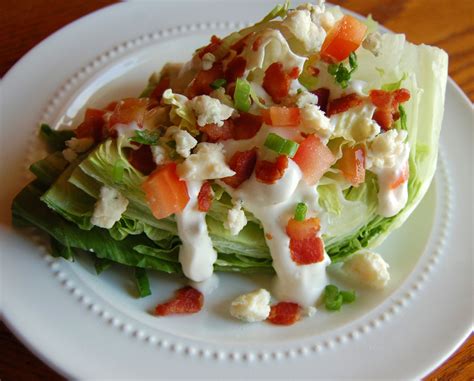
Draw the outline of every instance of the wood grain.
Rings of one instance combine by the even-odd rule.
[[[409,41],[439,46],[446,50],[450,56],[449,74],[460,86],[473,102],[474,98],[474,1],[468,0],[449,1],[445,0],[338,0],[334,3],[364,15],[372,14],[374,18],[393,31],[405,33]],[[95,10],[115,2],[111,0],[86,1],[82,0],[1,0],[0,5],[0,76],[4,75],[16,62],[34,46],[63,26]],[[16,339],[2,323],[0,327],[0,379],[5,380],[59,380],[63,379],[34,356]],[[472,335],[448,360],[424,379],[444,381],[474,379],[474,336]]]

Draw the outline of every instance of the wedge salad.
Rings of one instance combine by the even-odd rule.
[[[390,279],[388,264],[373,249],[406,220],[427,191],[435,171],[447,76],[447,54],[438,48],[408,43],[403,34],[379,33],[372,18],[361,21],[321,2],[290,8],[288,2],[277,6],[258,23],[224,37],[212,36],[208,44],[196,50],[188,63],[169,63],[151,76],[142,95],[86,109],[83,121],[72,130],[54,130],[43,124],[39,132],[47,143],[51,154],[30,166],[36,178],[19,193],[11,207],[15,226],[35,226],[50,235],[52,255],[73,261],[76,250],[87,251],[95,259],[97,274],[115,263],[133,267],[139,296],[151,294],[146,271],[152,270],[183,275],[191,281],[170,300],[157,306],[156,315],[198,312],[206,302],[200,286],[209,281],[215,272],[274,273],[273,287],[246,294],[229,303],[231,315],[249,322],[266,320],[275,324],[291,325],[305,313],[312,317],[319,302],[331,311],[355,300],[355,292],[341,291],[329,281],[328,266],[338,266],[340,274],[370,287],[382,289]]]

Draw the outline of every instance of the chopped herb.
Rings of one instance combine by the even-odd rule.
[[[142,144],[149,145],[157,145],[159,141],[160,135],[161,134],[157,131],[152,131],[144,129],[143,130],[139,130],[135,131],[135,136],[129,139],[131,141]]]
[[[300,203],[302,202],[298,203],[295,209],[294,219],[298,221],[304,221],[304,220],[306,217],[307,209],[307,205],[304,203]]]
[[[214,89],[218,89],[218,88],[226,86],[227,82],[226,79],[220,78],[218,79],[217,79],[210,84],[210,87]]]
[[[340,294],[341,294],[343,299],[343,303],[346,304],[354,302],[356,298],[355,291],[341,291]]]
[[[151,295],[150,285],[149,284],[149,280],[145,269],[136,267],[138,268],[135,268],[135,282],[136,284],[139,297],[145,297]]]
[[[333,311],[339,311],[343,304],[351,303],[355,301],[356,297],[355,291],[339,291],[338,287],[334,285],[326,285],[324,293],[324,301],[326,309]]]
[[[356,70],[358,66],[356,53],[352,52],[349,56],[349,68],[345,67],[343,63],[336,64],[332,64],[328,66],[328,73],[335,77],[336,82],[339,83],[342,88],[347,88],[349,82],[351,78],[351,74]]]

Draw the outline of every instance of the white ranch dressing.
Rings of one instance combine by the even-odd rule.
[[[205,218],[207,214],[198,210],[198,195],[202,185],[202,181],[187,181],[187,185],[189,200],[186,206],[181,213],[176,213],[176,220],[179,236],[182,242],[179,253],[179,259],[185,276],[195,282],[201,282],[210,278],[213,273],[213,265],[217,258],[217,254],[213,247],[212,242],[209,235]]]
[[[292,260],[289,247],[290,239],[286,233],[286,227],[289,219],[293,217],[296,203],[305,201],[310,212],[319,210],[316,187],[307,185],[302,178],[302,174],[297,164],[290,159],[286,170],[282,178],[274,184],[267,184],[257,181],[254,174],[237,189],[230,188],[223,183],[219,182],[233,198],[242,200],[245,209],[251,212],[261,221],[265,234],[265,238],[273,260],[273,266],[277,274],[273,284],[273,294],[281,301],[292,301],[304,306],[310,306],[316,303],[328,282],[325,268],[330,264],[330,260],[326,253],[323,262],[306,265],[298,265]]]

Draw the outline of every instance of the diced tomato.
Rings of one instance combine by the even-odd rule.
[[[233,134],[233,138],[236,140],[241,140],[253,138],[259,131],[262,125],[262,116],[243,112],[239,112],[239,117],[233,120],[234,125]]]
[[[231,60],[227,66],[225,73],[225,76],[228,82],[234,82],[239,78],[243,76],[247,63],[247,62],[244,57],[238,56],[237,56],[233,59]]]
[[[392,127],[393,122],[399,118],[398,108],[399,104],[408,101],[410,98],[410,92],[406,89],[402,88],[390,92],[383,90],[370,90],[369,96],[372,103],[377,107],[372,118],[374,120],[380,125],[382,129],[386,131]]]
[[[127,98],[119,102],[115,108],[109,120],[109,129],[112,129],[114,125],[119,124],[123,124],[127,125],[134,122],[140,127],[142,127],[144,118],[149,102],[148,98]]]
[[[295,303],[289,302],[279,302],[278,304],[271,306],[270,314],[267,319],[270,323],[277,325],[291,325],[300,320],[301,309],[299,305]]]
[[[345,146],[342,150],[342,158],[338,162],[338,167],[342,172],[344,176],[353,186],[357,186],[365,181],[365,159],[366,155],[363,147],[357,147],[359,146],[351,147]]]
[[[351,108],[356,107],[363,103],[363,99],[358,95],[354,93],[349,94],[336,99],[331,100],[328,105],[327,115],[329,116],[347,111]]]
[[[205,133],[207,137],[207,141],[214,143],[214,142],[227,140],[233,138],[234,124],[233,120],[229,119],[224,121],[223,126],[219,126],[216,124],[208,124],[200,128],[201,131]]]
[[[155,309],[155,314],[159,316],[165,316],[173,314],[188,314],[195,313],[199,312],[202,308],[204,302],[204,298],[203,294],[199,291],[190,286],[186,286],[176,291],[175,297],[171,300],[167,302],[157,305]]]
[[[210,85],[212,83],[216,80],[224,77],[224,73],[221,64],[215,63],[210,70],[200,70],[192,81],[188,86],[185,91],[185,95],[191,99],[196,96],[201,95],[206,95],[210,94],[213,90]]]
[[[277,127],[296,127],[300,124],[301,120],[300,109],[296,107],[272,106],[270,108],[261,110],[262,117],[264,122],[269,125]]]
[[[278,62],[274,62],[266,69],[262,85],[265,90],[272,98],[274,102],[279,103],[288,95],[292,80],[296,79],[295,78],[295,74],[293,69],[290,73],[285,72],[284,68],[282,63]]]
[[[286,228],[286,232],[289,237],[296,240],[302,240],[316,235],[316,234],[320,229],[320,222],[319,218],[314,217],[299,221],[293,218],[289,220]]]
[[[84,138],[89,137],[93,138],[96,143],[106,139],[107,133],[104,127],[105,126],[105,122],[103,117],[106,111],[102,110],[90,108],[86,110],[85,115],[84,121],[76,128],[75,132],[76,138]]]
[[[160,219],[167,217],[174,213],[182,211],[188,202],[189,198],[186,182],[179,179],[176,172],[176,163],[169,163],[157,168],[145,181],[142,186],[146,196],[147,201],[155,218]]]
[[[153,159],[153,157],[150,146],[146,145],[141,145],[139,148],[130,152],[128,159],[132,166],[138,170],[145,175],[149,175],[156,168],[156,164]]]
[[[151,99],[155,99],[159,101],[160,101],[165,90],[166,90],[171,87],[170,86],[170,78],[168,77],[162,77],[154,89],[150,96]]]
[[[234,188],[238,187],[251,176],[255,167],[257,159],[257,151],[255,148],[250,150],[241,152],[237,152],[233,155],[228,164],[231,169],[237,173],[233,176],[227,177],[222,179],[223,182],[230,186]]]
[[[312,185],[316,184],[319,180],[335,161],[335,157],[334,156],[327,146],[322,143],[318,136],[314,135],[309,135],[301,142],[297,151],[293,159],[299,166],[303,174],[303,176],[307,184]]]
[[[211,184],[209,181],[207,181],[203,183],[203,184],[198,195],[198,210],[202,212],[206,212],[210,209],[214,195],[214,193],[212,189]]]
[[[341,18],[328,33],[322,45],[320,54],[322,59],[327,62],[339,62],[349,57],[350,53],[356,50],[361,44],[367,31],[367,26],[352,16],[346,15]]]
[[[288,157],[284,155],[280,155],[275,162],[271,162],[266,160],[261,160],[257,161],[255,170],[256,178],[259,181],[268,184],[273,184],[277,181],[282,178],[288,165]]]
[[[317,104],[322,111],[326,113],[327,113],[327,111],[329,100],[330,90],[326,88],[319,88],[311,93],[315,94],[318,98],[318,102]]]
[[[395,189],[397,188],[408,180],[409,176],[409,166],[407,162],[401,174],[394,182],[390,184],[390,189]]]
[[[312,236],[301,240],[290,239],[290,251],[292,260],[298,265],[307,265],[320,262],[324,260],[324,247],[323,242],[320,237]]]
[[[216,36],[214,34],[211,38],[210,43],[206,46],[200,49],[200,50],[198,54],[199,58],[201,58],[207,53],[212,53],[216,50],[218,49],[222,42],[222,40]]]

